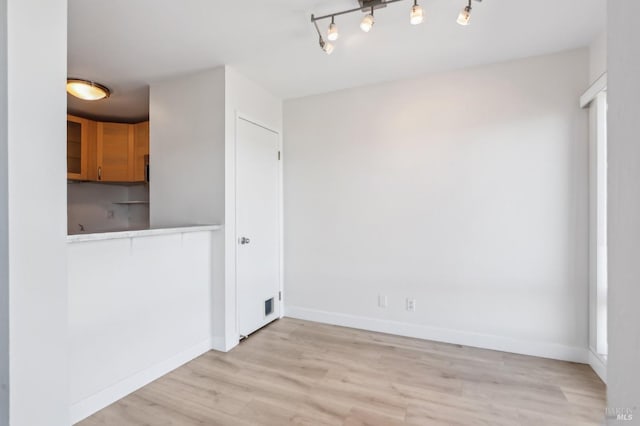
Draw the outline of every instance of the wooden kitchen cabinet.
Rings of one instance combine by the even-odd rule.
[[[98,170],[97,161],[97,122],[92,120],[88,120],[88,136],[87,151],[88,155],[87,164],[87,173],[86,180],[91,181],[97,181],[98,177],[97,170]]]
[[[134,129],[133,125],[121,123],[98,122],[97,127],[97,180],[107,182],[129,182],[133,181],[134,144]]]
[[[142,182],[146,181],[146,166],[149,154],[149,122],[148,121],[140,123],[134,125],[134,144],[133,181],[138,182]]]
[[[86,180],[87,178],[89,164],[89,120],[82,118],[69,115],[67,117],[67,178],[74,180]]]
[[[149,152],[149,121],[135,124],[100,122],[69,115],[67,121],[67,179],[77,180],[111,182],[146,182],[146,168]]]

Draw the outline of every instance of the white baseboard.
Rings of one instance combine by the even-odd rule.
[[[239,344],[239,339],[233,339],[233,341],[224,337],[212,337],[212,349],[216,351],[223,352],[229,352]]]
[[[586,348],[567,346],[555,343],[519,340],[501,336],[438,328],[416,324],[393,321],[318,310],[294,306],[287,306],[285,316],[293,318],[396,335],[494,350],[546,358],[588,364],[588,352]]]
[[[212,340],[206,340],[168,359],[143,370],[83,400],[77,402],[71,405],[70,414],[72,425],[86,418],[146,385],[212,349]]]
[[[588,350],[588,363],[594,371],[606,385],[607,382],[606,378],[607,374],[607,369],[605,361],[598,355],[591,350]]]

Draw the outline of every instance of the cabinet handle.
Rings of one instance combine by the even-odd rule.
[[[102,168],[100,167],[98,167],[98,180],[101,180],[102,178]]]

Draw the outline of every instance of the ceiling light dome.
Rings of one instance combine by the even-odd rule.
[[[83,100],[92,101],[103,99],[110,96],[111,92],[108,88],[98,83],[87,80],[74,78],[68,78],[66,88],[67,92],[73,96]]]

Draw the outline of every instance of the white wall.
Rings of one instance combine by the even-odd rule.
[[[632,422],[616,422],[612,419],[611,424],[640,424],[640,370],[638,362],[640,358],[640,287],[637,282],[640,275],[640,194],[637,189],[640,182],[640,145],[638,138],[640,131],[640,83],[638,79],[640,72],[640,47],[636,41],[640,39],[640,28],[634,18],[640,14],[640,3],[635,0],[613,0],[608,2],[608,158],[608,193],[609,269],[608,322],[609,352],[607,372],[608,396],[608,406],[612,408],[627,408],[634,409]]]
[[[282,127],[282,101],[227,66],[178,77],[151,84],[150,120],[151,126],[151,227],[157,227],[190,224],[224,224],[224,230],[217,233],[213,243],[215,247],[213,288],[214,302],[214,349],[228,351],[238,343],[235,286],[235,114],[242,114],[277,131]]]
[[[224,128],[225,124],[224,81],[224,67],[193,73],[150,84],[150,155],[151,173],[150,198],[151,204],[150,219],[152,227],[210,224],[224,223]]]
[[[128,209],[128,225],[129,229],[146,229],[150,227],[150,208],[149,204],[131,204]],[[128,192],[128,200],[133,201],[149,201],[149,190],[150,186],[147,184],[137,184],[135,185],[127,186]]]
[[[68,184],[67,188],[68,206],[67,222],[68,234],[91,233],[124,230],[128,229],[128,209],[126,205],[117,205],[112,203],[116,201],[126,201],[128,197],[127,187],[123,185],[114,185],[95,183],[73,183]],[[113,217],[109,217],[109,212],[113,213]],[[80,228],[81,224],[85,231]]]
[[[0,426],[8,426],[9,418],[9,305],[8,300],[9,296],[8,251],[8,227],[7,162],[7,51],[7,39],[6,0],[0,0]]]
[[[69,287],[70,379],[71,418],[74,423],[80,420],[210,349],[212,334],[212,244],[214,232],[205,231],[145,237],[69,243],[68,249]]]
[[[68,184],[68,211],[67,218],[69,234],[106,232],[133,229],[143,229],[149,227],[149,210],[148,205],[136,205],[116,204],[114,203],[132,200],[148,200],[148,189],[143,183],[131,186],[125,185],[83,182],[79,183],[74,182]],[[84,231],[81,231],[80,225],[84,226]],[[109,216],[110,211],[114,216]]]
[[[8,176],[10,351],[10,413],[12,426],[60,426],[69,424],[68,385],[66,235],[66,96],[64,84],[66,78],[67,14],[67,0],[8,0],[7,20],[8,24],[8,94]]]
[[[589,48],[590,56],[589,79],[590,83],[595,82],[601,75],[607,71],[607,32],[605,31],[593,40]]]
[[[588,51],[585,49],[319,95],[285,102],[285,283],[287,315],[421,337],[544,356],[585,361],[587,344],[588,224],[588,157],[587,114],[578,107],[578,98],[588,84]],[[416,313],[405,311],[405,298],[417,299]],[[378,294],[387,295],[389,308],[377,308]]]
[[[150,161],[151,165],[150,222],[152,227],[162,227],[192,224],[225,224],[225,67],[220,67],[191,74],[183,75],[151,84],[150,91]],[[226,350],[238,343],[236,334],[235,344],[227,345],[225,329],[232,326],[235,319],[235,312],[225,312],[225,270],[224,231],[220,230],[214,237],[213,279],[214,321],[214,349]],[[227,325],[227,314],[232,324]]]
[[[235,117],[236,113],[253,120],[258,123],[273,130],[279,131],[282,127],[283,117],[282,100],[236,71],[233,67],[225,66],[225,82],[226,127],[227,141],[235,139]]]

